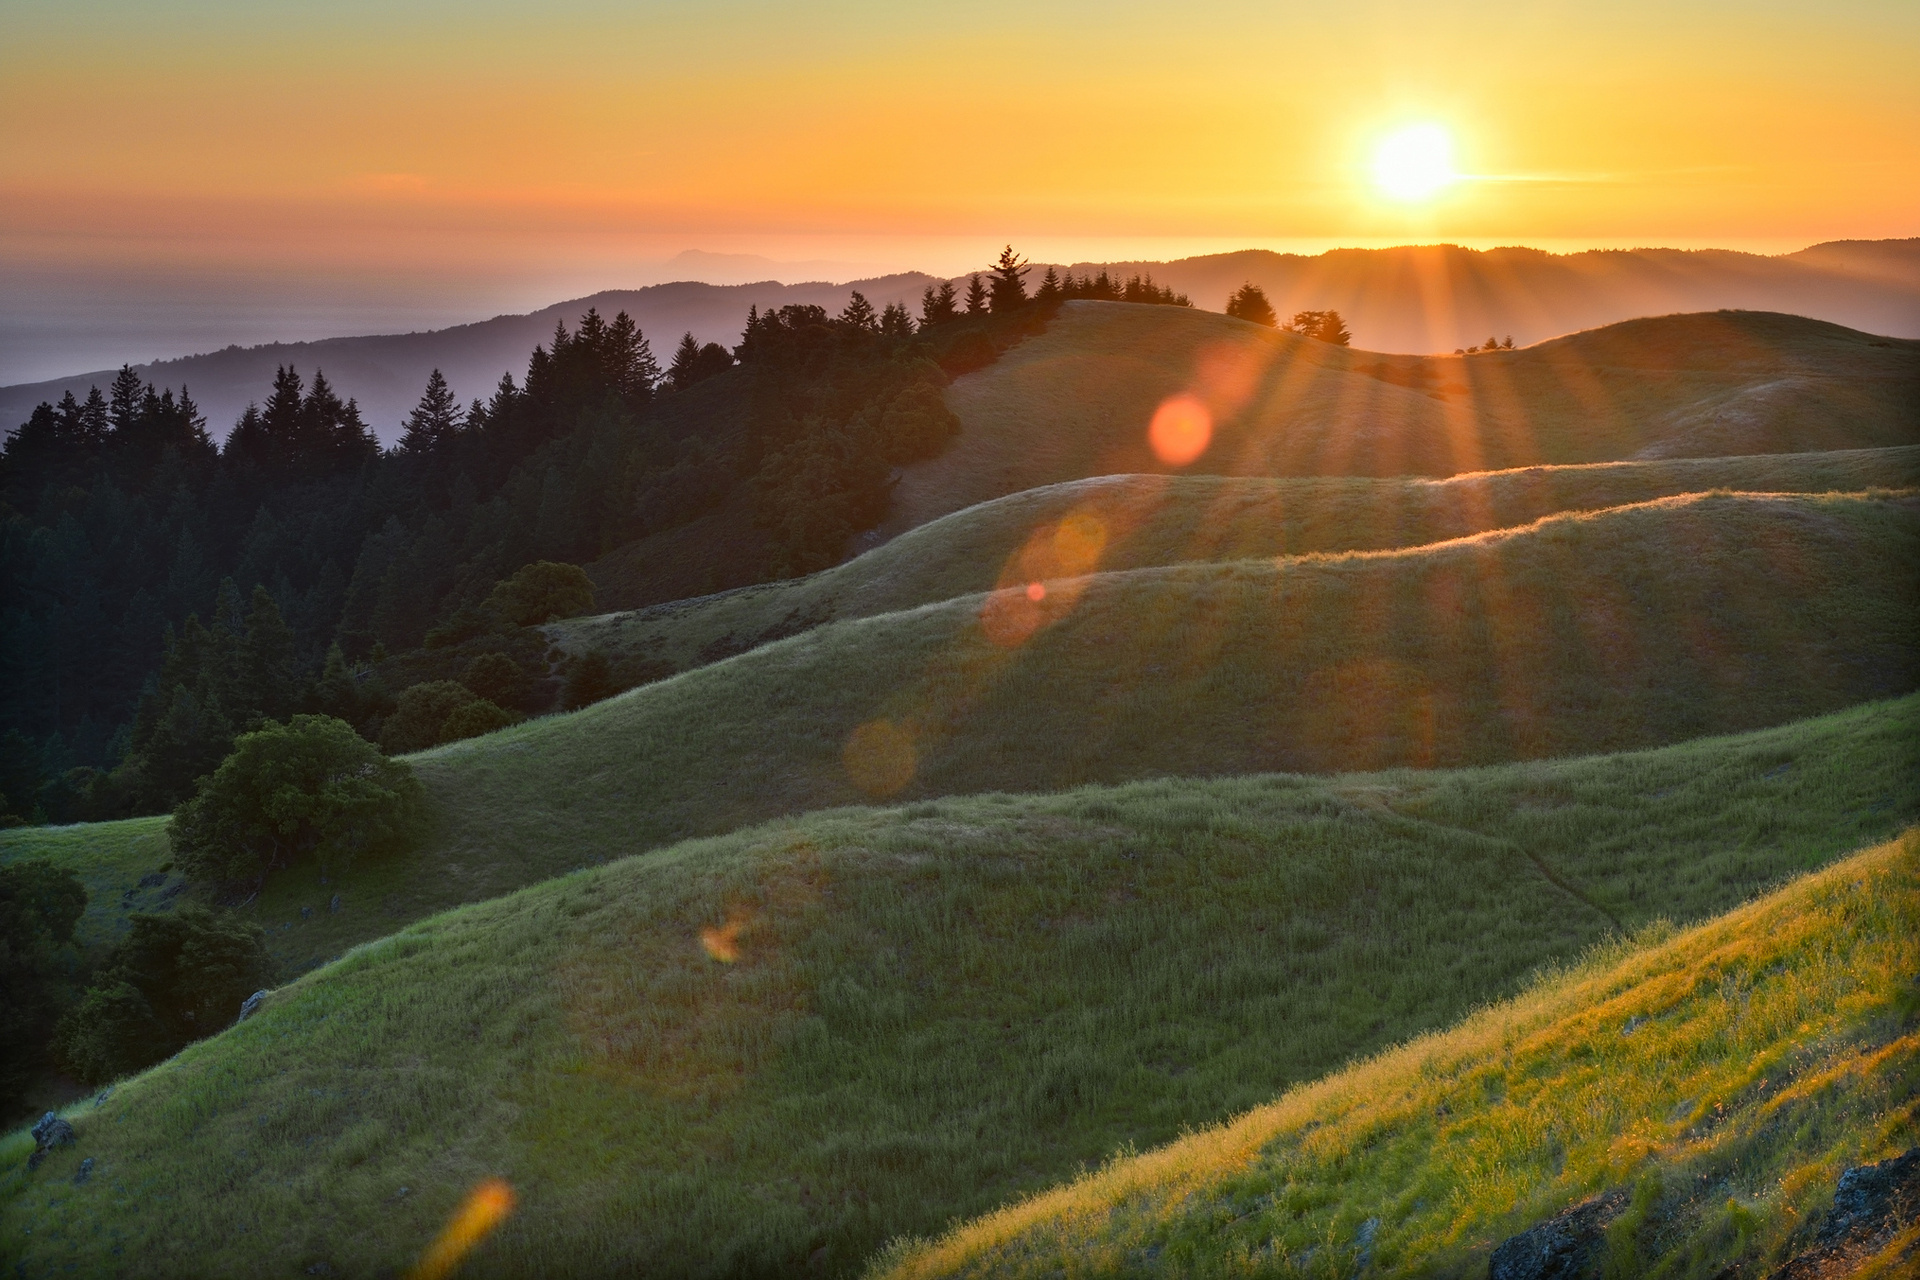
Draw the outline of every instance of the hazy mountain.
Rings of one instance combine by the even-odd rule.
[[[1373,250],[1336,250],[1313,257],[1252,250],[1159,263],[1074,264],[1073,271],[1151,272],[1156,280],[1188,294],[1196,306],[1221,310],[1230,292],[1249,280],[1263,287],[1282,317],[1300,309],[1338,309],[1349,322],[1355,347],[1384,352],[1437,353],[1479,344],[1492,335],[1528,343],[1629,318],[1730,308],[1783,312],[1821,319],[1873,334],[1920,338],[1920,238],[1900,240],[1832,242],[1776,258],[1721,250],[1597,250],[1561,256],[1523,247],[1476,251],[1446,245]]]
[[[1334,307],[1347,317],[1357,347],[1386,352],[1449,352],[1496,335],[1524,344],[1633,317],[1729,308],[1786,312],[1835,322],[1870,333],[1920,338],[1920,238],[1903,240],[1834,242],[1776,257],[1717,250],[1592,251],[1561,256],[1526,248],[1477,251],[1448,246],[1332,251],[1315,257],[1250,250],[1169,262],[1075,263],[1073,272],[1145,273],[1188,294],[1197,306],[1218,311],[1231,291],[1250,279],[1266,289],[1279,312]],[[436,331],[263,345],[135,366],[161,385],[188,384],[220,437],[248,402],[264,396],[277,364],[292,363],[304,374],[322,367],[341,394],[357,397],[369,423],[390,442],[433,366],[441,368],[462,400],[487,394],[506,370],[520,375],[533,344],[546,341],[558,319],[572,323],[589,306],[632,313],[663,361],[683,331],[706,341],[734,342],[748,308],[810,302],[838,310],[856,287],[878,306],[897,299],[914,303],[931,276],[908,273],[846,283],[664,284],[570,300],[536,311]],[[13,428],[40,402],[108,381],[110,370],[0,388],[0,424]],[[749,264],[731,255],[687,255],[687,268],[723,278]]]
[[[683,282],[604,292],[555,304],[529,314],[508,315],[440,330],[240,347],[134,366],[142,376],[164,386],[188,385],[216,438],[223,438],[247,403],[264,399],[277,366],[291,363],[306,377],[321,368],[340,395],[356,397],[366,420],[388,444],[399,438],[401,420],[418,399],[430,369],[438,367],[463,402],[490,394],[505,371],[521,380],[534,345],[549,342],[556,323],[564,321],[570,329],[590,306],[609,317],[624,309],[634,317],[664,367],[682,334],[690,331],[701,341],[737,342],[748,308],[814,303],[838,312],[857,288],[878,308],[894,300],[914,303],[933,277],[910,273],[837,284],[823,282],[726,285]],[[0,388],[0,422],[8,432],[25,420],[40,401],[57,401],[66,390],[84,398],[89,385],[107,386],[112,369]]]

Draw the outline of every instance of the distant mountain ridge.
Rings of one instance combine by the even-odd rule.
[[[1229,292],[1249,280],[1263,286],[1282,315],[1298,309],[1333,307],[1346,315],[1357,345],[1373,351],[1448,352],[1497,334],[1523,344],[1639,316],[1731,308],[1788,312],[1883,335],[1920,338],[1920,238],[1876,241],[1835,241],[1775,257],[1719,250],[1597,250],[1563,256],[1521,247],[1478,251],[1443,244],[1378,250],[1344,249],[1313,256],[1250,250],[1164,262],[1074,263],[1074,273],[1146,274],[1189,295],[1198,307],[1220,310]],[[341,394],[357,397],[367,421],[390,443],[433,367],[441,368],[462,400],[486,395],[505,371],[520,376],[533,345],[547,340],[557,320],[572,324],[589,306],[631,313],[663,359],[684,331],[704,341],[735,342],[748,308],[807,303],[839,310],[856,287],[878,307],[895,300],[914,304],[933,276],[912,272],[842,283],[664,284],[567,300],[525,315],[507,315],[441,330],[236,348],[134,367],[159,385],[188,385],[220,438],[248,402],[264,397],[277,364],[292,363],[305,376],[322,367]],[[10,429],[26,419],[35,404],[109,381],[111,370],[0,388],[0,426]]]

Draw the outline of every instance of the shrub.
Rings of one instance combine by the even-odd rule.
[[[474,693],[462,684],[447,679],[414,685],[400,694],[395,710],[384,722],[381,733],[381,747],[392,756],[426,749],[445,741],[445,723],[456,711],[476,701]]]
[[[506,654],[496,652],[481,654],[469,663],[460,682],[477,697],[504,708],[520,707],[529,694],[531,682],[522,667]]]
[[[269,983],[271,967],[260,928],[195,905],[170,914],[134,914],[127,934],[110,955],[94,985],[60,1023],[56,1039],[60,1058],[85,1082],[95,1084],[142,1069],[233,1023],[246,996]]]
[[[518,722],[520,718],[487,700],[474,700],[461,707],[448,716],[441,730],[441,741],[449,742],[490,733]]]
[[[605,655],[596,649],[574,659],[569,665],[562,695],[563,706],[568,710],[575,710],[612,696],[621,691],[613,677],[610,663]]]
[[[591,613],[594,606],[594,593],[590,579],[578,565],[540,561],[525,566],[495,586],[486,604],[516,625],[533,626],[554,619]]]
[[[413,828],[423,808],[423,794],[410,766],[384,757],[345,723],[327,716],[299,715],[285,725],[271,723],[236,740],[235,750],[175,813],[168,830],[176,858],[187,876],[224,883],[262,880],[269,872],[306,858],[316,858],[324,873],[343,869],[356,855],[399,844]]]
[[[43,1064],[43,1049],[64,996],[60,950],[72,942],[74,928],[85,907],[88,895],[77,878],[46,860],[33,860],[0,867],[0,1112],[8,1112]]]

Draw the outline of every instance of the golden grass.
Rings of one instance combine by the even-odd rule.
[[[1123,1160],[926,1242],[901,1242],[871,1273],[877,1277],[1096,1275],[1144,1266],[1164,1275],[1346,1275],[1367,1255],[1383,1273],[1468,1273],[1501,1238],[1601,1190],[1635,1188],[1637,1209],[1611,1232],[1613,1264],[1623,1275],[1709,1275],[1732,1263],[1764,1269],[1806,1244],[1796,1232],[1823,1208],[1841,1168],[1886,1157],[1913,1143],[1920,1106],[1920,835],[1908,833],[1698,928],[1622,956],[1618,946],[1449,1032],[1423,1038],[1156,1151]]]

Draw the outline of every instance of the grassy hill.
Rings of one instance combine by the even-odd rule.
[[[962,1227],[937,1243],[900,1247],[875,1276],[1049,1276],[1151,1271],[1190,1275],[1271,1274],[1349,1275],[1371,1265],[1380,1274],[1480,1275],[1499,1240],[1588,1197],[1611,1192],[1622,1200],[1603,1247],[1615,1274],[1645,1276],[1759,1275],[1806,1248],[1843,1168],[1895,1156],[1914,1143],[1920,1107],[1920,841],[1910,833],[1656,946],[1612,951],[1450,1031],[1397,1049],[1162,1150],[1115,1162],[1071,1185]],[[1911,1227],[1857,1267],[1817,1274],[1909,1275],[1915,1236]]]
[[[679,600],[639,610],[572,619],[548,627],[555,642],[570,653],[599,648],[637,670],[690,669],[830,621],[888,613],[1045,577],[1176,564],[1408,547],[1521,525],[1561,512],[1588,511],[1711,490],[1813,493],[1920,487],[1920,445],[1885,449],[1536,467],[1439,479],[1341,477],[1307,478],[1117,475],[1051,485],[983,503],[922,525],[840,566],[802,578]],[[1068,520],[1078,555],[1061,557],[1050,541]],[[693,525],[679,550],[689,566],[701,562]]]
[[[1920,342],[1872,336],[1805,318],[1760,312],[1717,312],[1629,321],[1507,352],[1469,357],[1393,356],[1340,348],[1211,313],[1116,303],[1072,302],[1046,329],[987,368],[957,380],[947,394],[964,430],[941,457],[905,469],[881,534],[891,536],[982,501],[1031,488],[1104,474],[1166,472],[1147,445],[1146,427],[1157,405],[1178,393],[1199,395],[1217,419],[1212,445],[1187,470],[1230,475],[1443,475],[1541,464],[1875,447],[1920,444]]]
[[[926,1232],[1052,1183],[1125,1144],[1157,1144],[1525,987],[1528,974],[1665,917],[1685,922],[1733,907],[1756,889],[1892,832],[1920,812],[1917,699],[1770,730],[1639,753],[1461,771],[1163,781],[1026,798],[992,796],[812,815],[586,870],[415,925],[279,990],[258,1015],[70,1113],[80,1140],[28,1173],[24,1134],[0,1142],[0,1249],[34,1276],[70,1266],[92,1274],[138,1259],[146,1275],[378,1273],[404,1269],[481,1178],[508,1178],[520,1207],[470,1263],[471,1274],[617,1273],[648,1262],[670,1274],[846,1273],[899,1232]],[[557,831],[552,841],[582,859],[619,851],[625,824],[611,809],[593,840]],[[1854,1015],[1851,992],[1836,987],[1821,1017]],[[1864,901],[1899,908],[1877,869]],[[429,892],[434,866],[392,870]],[[8,854],[39,838],[9,833]]]
[[[1020,588],[825,626],[562,717],[540,720],[419,756],[421,776],[446,815],[442,847],[461,869],[587,847],[613,822],[631,850],[814,808],[884,798],[1042,790],[1143,777],[1469,764],[1645,746],[1771,724],[1909,690],[1920,680],[1920,502],[1902,497],[1707,496],[1552,518],[1524,529],[1391,553],[1168,566],[1052,582],[1037,604]]]

